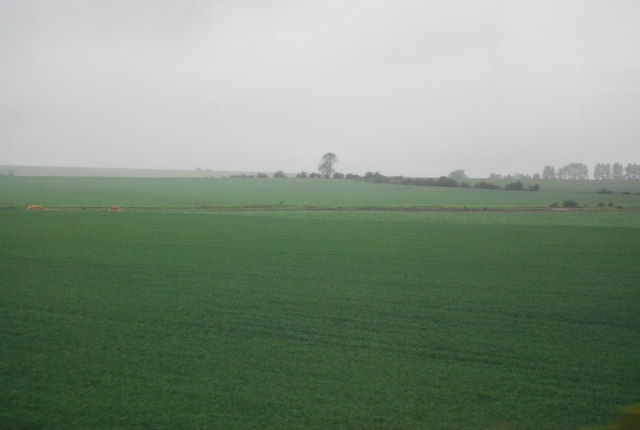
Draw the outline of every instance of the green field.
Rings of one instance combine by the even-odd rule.
[[[539,181],[543,191],[535,192],[411,186],[407,185],[377,184],[344,180],[189,178],[81,178],[59,177],[0,177],[0,207],[23,207],[34,204],[50,207],[106,207],[117,205],[128,208],[195,208],[246,207],[252,205],[263,205],[296,208],[301,206],[362,208],[372,207],[483,208],[548,208],[554,202],[562,204],[565,200],[573,200],[594,210],[601,202],[607,207],[640,208],[640,181]],[[615,194],[600,194],[596,192],[603,187],[612,190]]]
[[[199,213],[0,209],[0,352],[0,429],[97,428],[414,429],[569,429],[612,422],[619,407],[640,401],[640,264],[640,216],[636,211],[550,212],[255,211]],[[342,181],[174,180],[119,180],[0,177],[2,207],[42,204],[54,207],[73,206],[190,207],[200,205],[248,206],[281,200],[318,206],[421,205],[463,206],[463,197],[480,190],[451,190]],[[537,193],[493,192],[505,195],[585,195],[580,189]]]

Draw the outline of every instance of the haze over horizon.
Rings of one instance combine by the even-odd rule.
[[[558,167],[573,162],[640,163],[640,2],[629,0],[545,0],[534,2],[500,0],[308,1],[276,0],[271,2],[197,1],[8,1],[0,2],[0,164],[53,166],[246,171],[315,171],[323,153],[332,152],[339,156],[338,172],[379,171],[387,175],[440,176],[461,168],[474,178],[492,173],[540,173],[546,163]]]

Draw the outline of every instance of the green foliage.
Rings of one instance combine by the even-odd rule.
[[[463,169],[457,169],[459,170],[455,170],[450,173],[449,173],[448,177],[457,181],[462,181],[466,179],[468,179],[468,177]]]
[[[491,183],[489,183],[485,181],[483,181],[476,183],[474,186],[474,188],[486,189],[500,189],[501,187],[499,185]]]
[[[559,179],[578,180],[587,180],[589,177],[589,173],[587,165],[583,163],[571,163],[558,169],[555,176]]]
[[[624,174],[624,169],[622,164],[617,162],[613,164],[612,169],[612,179],[616,180],[620,180],[624,179],[625,175]]]
[[[321,175],[326,178],[330,178],[332,174],[333,174],[335,170],[334,168],[335,164],[339,161],[337,156],[333,153],[326,153],[322,158],[318,166],[318,169]]]
[[[638,164],[628,163],[625,168],[625,179],[628,180],[640,180],[640,164]]]
[[[579,205],[578,204],[576,201],[572,200],[565,200],[563,203],[563,207],[568,208],[575,208]]]
[[[437,179],[436,178],[435,186],[446,187],[458,187],[458,183],[455,179],[448,177],[442,176]]]
[[[286,174],[282,170],[278,170],[280,171],[275,172],[273,176],[275,178],[287,178]]]
[[[515,181],[517,182],[510,183],[505,185],[505,190],[520,191],[524,189],[524,185],[519,181]]]
[[[382,183],[388,183],[392,182],[392,178],[384,175],[379,172],[366,172],[363,178],[365,182]]]
[[[611,179],[612,173],[611,165],[610,164],[602,163],[597,163],[594,167],[593,175],[595,180],[607,180]]]

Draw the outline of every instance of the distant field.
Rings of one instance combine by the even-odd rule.
[[[561,204],[566,200],[574,200],[581,206],[596,208],[600,202],[608,208],[640,208],[640,181],[597,182],[593,181],[537,181],[543,189],[538,192],[429,187],[369,183],[344,180],[286,179],[173,178],[80,178],[58,177],[5,177],[0,177],[0,207],[24,207],[33,204],[55,207],[106,207],[117,205],[129,208],[199,208],[246,207],[254,205],[278,206],[291,208],[308,206],[357,208],[382,207],[409,208],[413,207],[440,208],[547,208],[555,202]],[[596,191],[604,187],[613,190],[615,194],[600,194]],[[631,194],[622,194],[623,190]]]
[[[157,169],[143,169],[109,168],[69,167],[35,166],[22,166],[0,165],[0,175],[31,176],[66,177],[111,177],[132,178],[136,177],[149,178],[164,178],[215,177],[228,176],[232,174],[250,173],[251,172],[224,171],[218,171],[207,169],[179,170]]]
[[[582,425],[610,423],[618,407],[639,401],[640,310],[640,230],[636,213],[473,213],[285,212],[230,214],[0,210],[0,352],[0,428],[290,428],[576,429]]]

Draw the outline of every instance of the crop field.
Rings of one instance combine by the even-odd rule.
[[[375,208],[467,208],[472,209],[495,208],[506,209],[549,208],[551,204],[572,200],[595,210],[601,202],[606,208],[640,209],[640,181],[539,181],[543,191],[535,192],[433,187],[369,183],[345,180],[192,178],[83,178],[61,177],[0,177],[0,207],[24,207],[34,204],[50,207],[107,207],[116,205],[128,208],[165,208],[198,209],[235,208],[259,205],[287,209],[314,207]],[[597,193],[602,187],[611,190],[612,194]]]
[[[179,213],[174,212],[38,211],[0,209],[0,352],[0,428],[235,428],[278,429],[375,428],[490,429],[569,429],[612,422],[619,407],[640,401],[640,264],[640,217],[634,212],[569,212],[565,213],[316,211]],[[259,182],[235,182],[233,191],[217,189],[205,200],[205,181],[187,180],[193,194],[183,195],[184,183],[165,194],[154,194],[152,182],[127,187],[127,179],[120,183],[49,182],[47,193],[29,181],[7,186],[9,180],[30,178],[2,178],[2,206],[27,204],[9,190],[21,189],[27,202],[51,205],[195,205],[210,202],[229,204],[256,202],[248,193],[276,202],[279,195],[260,189]],[[367,204],[417,204],[414,198],[441,190],[344,182],[339,192],[320,181],[310,185],[315,193],[306,198],[292,179],[286,198],[320,204],[346,204],[347,196],[357,192]],[[400,196],[385,194],[388,186]]]

